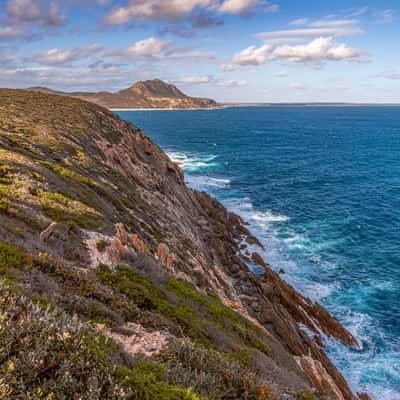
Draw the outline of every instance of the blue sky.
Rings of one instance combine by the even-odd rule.
[[[138,80],[160,78],[175,84],[190,95],[212,97],[219,101],[254,101],[277,102],[316,101],[373,102],[400,102],[400,1],[360,1],[218,0],[0,0],[0,87],[26,87],[40,85],[62,90],[106,90],[115,91],[129,86]]]

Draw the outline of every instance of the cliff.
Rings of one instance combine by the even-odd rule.
[[[188,109],[209,108],[216,107],[217,103],[214,100],[202,98],[196,98],[188,96],[183,93],[175,86],[158,79],[143,81],[139,82],[128,88],[115,93],[105,92],[92,93],[80,92],[74,92],[70,93],[55,91],[47,88],[39,87],[29,88],[32,90],[50,94],[66,95],[83,99],[98,104],[107,108],[116,109],[156,108],[167,109]]]
[[[187,188],[181,170],[142,132],[100,106],[77,99],[32,91],[0,90],[0,272],[3,278],[0,282],[0,391],[2,398],[69,399],[331,399],[348,400],[357,398],[324,352],[322,335],[333,337],[350,346],[356,346],[356,340],[323,308],[298,294],[255,253],[248,255],[265,270],[259,278],[248,269],[249,257],[242,252],[251,243],[258,243],[247,230],[242,220],[206,194]]]

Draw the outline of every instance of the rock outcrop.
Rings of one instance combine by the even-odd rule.
[[[235,381],[236,394],[232,398],[247,398],[238,382],[254,385],[258,399],[282,398],[286,399],[307,398],[350,400],[357,398],[323,350],[323,337],[328,336],[350,346],[357,346],[356,339],[324,308],[299,294],[264,262],[259,253],[243,254],[243,243],[261,246],[249,233],[240,217],[229,212],[217,201],[205,193],[192,190],[185,185],[182,171],[144,133],[97,105],[68,97],[50,95],[34,91],[0,90],[0,166],[5,173],[0,182],[0,243],[21,251],[24,255],[9,275],[30,296],[40,296],[53,306],[84,321],[95,321],[106,335],[120,344],[125,352],[153,356],[167,346],[167,338],[188,340],[210,352],[210,357],[227,357],[243,376]],[[256,263],[265,271],[259,277],[248,266],[250,261]],[[0,268],[9,257],[0,247]],[[190,360],[201,368],[203,360]],[[205,397],[207,391],[194,384]],[[198,370],[194,376],[200,376],[207,371]],[[174,383],[184,384],[176,375]]]

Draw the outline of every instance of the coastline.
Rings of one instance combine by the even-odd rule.
[[[233,108],[268,107],[300,107],[338,107],[342,108],[351,107],[400,107],[400,102],[399,104],[395,103],[348,103],[250,103],[226,104],[222,103],[221,105],[216,107],[196,108],[107,108],[113,112],[142,111],[197,111],[195,110],[204,111],[209,111],[216,110]]]
[[[221,107],[216,107],[196,108],[108,108],[110,111],[115,112],[138,111],[195,111],[197,110],[204,111],[219,110],[217,109],[229,108],[226,106],[219,106]]]

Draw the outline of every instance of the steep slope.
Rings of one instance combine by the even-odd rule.
[[[0,369],[5,377],[0,382],[0,391],[5,399],[33,398],[68,398],[109,399],[119,398],[144,399],[355,399],[344,379],[323,351],[322,334],[335,338],[350,346],[356,346],[356,340],[323,308],[298,294],[264,263],[257,253],[249,251],[249,243],[257,244],[240,219],[206,194],[189,189],[185,184],[182,172],[144,133],[97,105],[72,98],[31,91],[0,90],[0,271],[5,280],[0,286],[0,319],[5,322],[0,330]],[[249,256],[265,270],[264,276],[257,277],[248,268]]]
[[[120,91],[116,93],[105,92],[91,93],[80,92],[66,93],[53,91],[50,89],[38,87],[29,89],[32,90],[48,93],[68,95],[90,101],[108,108],[119,108],[123,109],[136,108],[191,109],[216,107],[217,103],[214,100],[202,98],[195,98],[188,96],[183,93],[175,86],[157,79],[139,82],[129,88]]]

